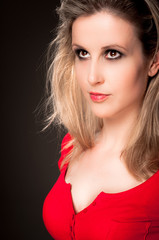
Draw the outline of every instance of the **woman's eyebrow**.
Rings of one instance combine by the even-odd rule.
[[[100,49],[104,50],[102,49],[110,49],[119,48],[125,50],[123,51],[128,51],[128,49],[120,45],[116,44],[111,44],[109,45],[104,46]]]
[[[80,48],[85,49],[85,48],[75,43],[74,44],[73,42],[72,47],[76,47]]]
[[[128,49],[120,45],[116,44],[109,44],[111,45],[107,45],[100,48],[103,50],[104,49],[110,49],[119,48],[125,50],[123,51],[128,51]],[[73,42],[72,47],[82,48],[80,49],[86,49],[86,48],[78,44],[74,43]]]

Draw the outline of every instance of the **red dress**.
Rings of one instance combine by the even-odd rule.
[[[112,194],[101,192],[91,204],[80,212],[76,214],[73,206],[71,194],[71,185],[65,182],[65,176],[67,165],[62,168],[59,178],[45,199],[43,207],[43,217],[44,223],[48,231],[55,240],[69,240],[73,239],[78,240],[159,240],[159,171],[158,171],[146,181],[138,186],[126,191]],[[70,139],[70,135],[68,134],[63,138],[62,146],[66,144]],[[59,165],[70,149],[62,151],[61,157],[59,161]]]

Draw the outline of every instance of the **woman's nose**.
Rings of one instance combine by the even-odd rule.
[[[90,63],[88,77],[88,81],[90,85],[102,84],[104,81],[104,79],[102,75],[102,70],[100,66],[100,62],[99,64],[97,61],[93,61]]]

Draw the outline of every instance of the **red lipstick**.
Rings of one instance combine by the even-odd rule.
[[[106,100],[109,96],[111,94],[105,94],[94,92],[90,92],[90,98],[91,98],[93,102],[102,102]]]

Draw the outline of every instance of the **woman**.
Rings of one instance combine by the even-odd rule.
[[[54,58],[50,66],[48,73],[51,89],[51,96],[49,100],[49,106],[55,111],[50,114],[48,125],[55,121],[63,125],[69,133],[63,138],[61,157],[59,161],[59,167],[61,171],[59,178],[45,200],[43,210],[43,218],[47,229],[54,239],[60,240],[64,239],[95,240],[99,239],[114,240],[124,240],[159,239],[159,97],[159,2],[155,0],[125,0],[121,1],[115,0],[63,0],[58,11],[60,20],[56,39],[52,42],[50,50],[55,47]]]

